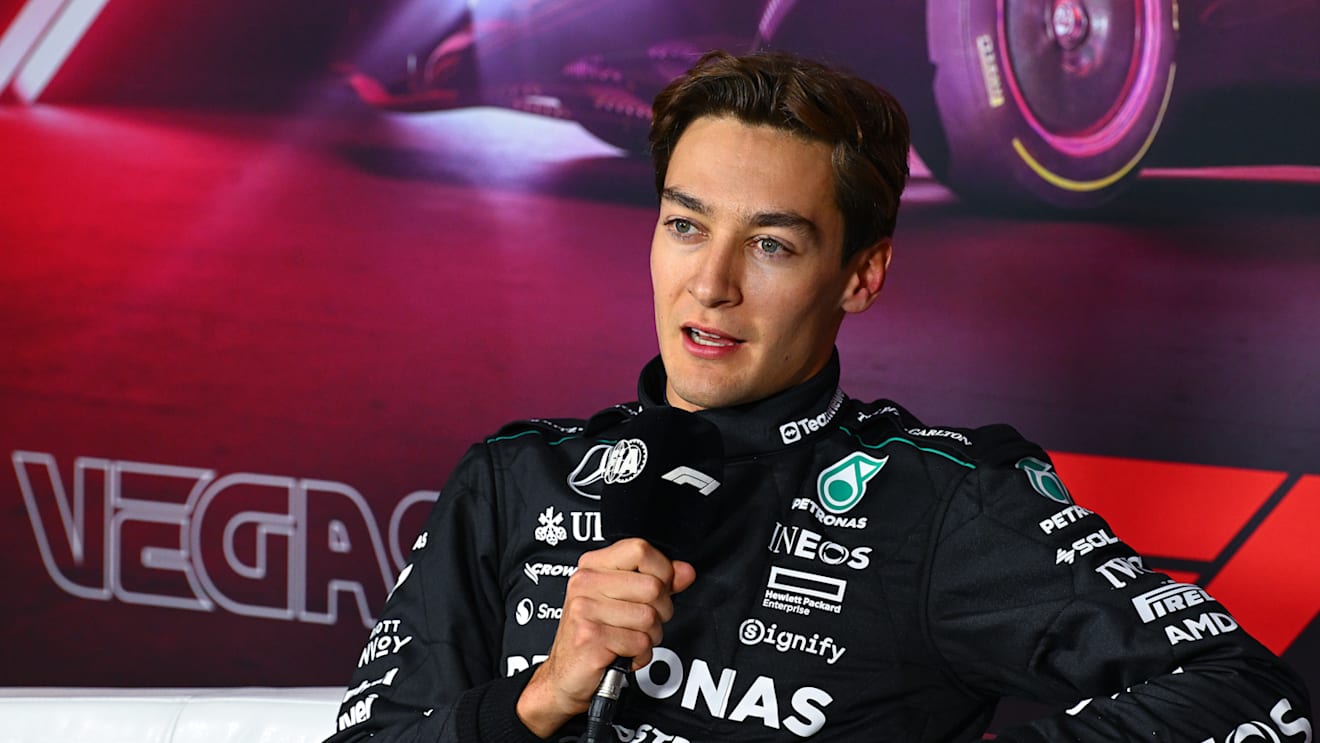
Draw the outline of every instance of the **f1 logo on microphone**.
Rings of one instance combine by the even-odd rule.
[[[714,491],[720,486],[720,482],[697,470],[687,466],[680,466],[663,475],[662,479],[680,485],[691,485],[697,488],[702,495],[708,495]]]

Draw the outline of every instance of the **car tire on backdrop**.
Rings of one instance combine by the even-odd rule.
[[[1017,208],[1043,204],[1065,208],[1088,208],[1107,202],[1135,178],[1140,162],[1159,130],[1175,78],[1174,52],[1178,25],[1175,0],[927,0],[927,51],[935,67],[934,94],[947,146],[918,149],[935,176],[959,194],[976,201]]]

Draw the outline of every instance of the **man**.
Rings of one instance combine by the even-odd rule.
[[[854,401],[841,393],[834,341],[845,314],[868,310],[884,283],[908,149],[907,122],[894,99],[859,79],[790,56],[710,54],[657,97],[651,138],[661,204],[650,255],[660,356],[641,373],[638,404],[612,407],[588,420],[515,423],[470,451],[448,482],[362,654],[343,706],[335,741],[488,741],[577,740],[594,689],[615,657],[632,658],[634,674],[608,739],[623,741],[863,740],[936,741],[978,739],[1002,696],[1026,696],[1059,706],[1059,714],[1001,734],[1000,740],[1236,740],[1253,734],[1310,743],[1309,701],[1301,683],[1202,590],[1147,570],[1099,517],[1073,504],[1042,450],[1003,425],[974,430],[927,428],[895,403]],[[719,523],[703,543],[702,573],[637,538],[606,545],[599,534],[597,477],[603,456],[639,409],[667,405],[696,412],[719,427],[726,446]]]

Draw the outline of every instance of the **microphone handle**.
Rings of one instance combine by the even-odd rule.
[[[626,674],[631,668],[632,658],[617,657],[606,669],[596,691],[591,700],[587,713],[587,728],[581,743],[605,743],[604,733],[606,728],[612,725],[618,701],[626,684]]]

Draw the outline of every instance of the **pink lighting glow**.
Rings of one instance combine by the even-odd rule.
[[[0,93],[9,88],[20,101],[31,104],[37,100],[109,0],[29,0],[0,39]]]

